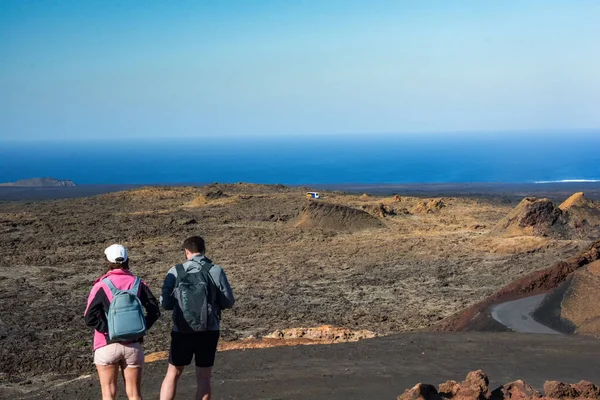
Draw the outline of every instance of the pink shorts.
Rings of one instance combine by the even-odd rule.
[[[144,351],[141,343],[129,343],[125,344],[119,343],[112,343],[95,350],[94,355],[94,364],[99,365],[110,365],[119,364],[122,368],[131,367],[142,367],[144,362]]]

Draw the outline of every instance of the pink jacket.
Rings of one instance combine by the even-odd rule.
[[[128,290],[132,288],[136,277],[128,270],[116,269],[108,272],[95,281],[87,300],[87,306],[84,314],[84,318],[87,325],[94,328],[94,342],[93,346],[94,350],[102,347],[108,345],[108,328],[106,320],[106,313],[112,300],[113,296],[111,291],[106,284],[101,281],[108,277],[116,288],[122,290]],[[146,326],[148,330],[160,315],[158,303],[145,282],[142,281],[138,295],[142,304],[146,310]]]

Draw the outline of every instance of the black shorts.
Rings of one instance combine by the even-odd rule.
[[[213,367],[220,333],[219,331],[202,331],[204,332],[187,333],[175,332],[171,332],[171,344],[169,358],[169,363],[175,366],[185,366],[190,365],[193,357],[195,358],[195,365],[198,367]]]

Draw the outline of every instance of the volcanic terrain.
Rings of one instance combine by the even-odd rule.
[[[50,201],[0,203],[0,352],[0,383],[18,386],[31,375],[63,374],[63,378],[91,371],[91,333],[82,320],[86,297],[94,280],[104,272],[103,249],[116,241],[125,245],[130,253],[132,271],[145,279],[158,297],[166,270],[184,258],[180,243],[188,236],[199,234],[206,238],[208,256],[225,269],[237,297],[236,308],[225,313],[222,333],[224,345],[267,337],[279,341],[324,324],[344,329],[342,336],[355,337],[354,331],[367,332],[359,337],[440,328],[440,321],[480,302],[514,280],[556,264],[560,260],[579,259],[595,249],[591,239],[600,221],[596,220],[595,205],[578,197],[558,208],[547,203],[534,207],[542,229],[528,229],[531,217],[513,219],[524,207],[505,199],[456,197],[430,198],[395,196],[352,195],[339,192],[322,192],[322,200],[307,200],[306,189],[242,184],[212,185],[201,187],[151,187],[84,198]],[[146,337],[145,348],[149,353],[167,350],[171,316],[166,312]]]

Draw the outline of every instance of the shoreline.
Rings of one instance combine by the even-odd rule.
[[[368,193],[373,195],[386,196],[398,194],[415,197],[453,197],[502,198],[512,200],[519,200],[527,196],[546,197],[555,200],[567,197],[576,192],[583,191],[589,199],[600,200],[600,182],[544,182],[542,183],[415,183],[393,184],[386,183],[376,184],[319,184],[285,185],[291,188],[304,188],[323,191],[342,191],[348,193]],[[151,184],[84,184],[72,187],[37,187],[15,186],[0,186],[0,202],[15,201],[40,201],[87,197],[144,187],[174,187],[207,186],[211,183],[191,183]],[[255,183],[259,185],[272,186],[275,184],[267,184]]]

